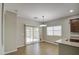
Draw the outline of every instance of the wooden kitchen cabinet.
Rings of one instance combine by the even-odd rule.
[[[79,32],[79,18],[75,18],[77,19],[70,19],[70,26],[71,32]]]

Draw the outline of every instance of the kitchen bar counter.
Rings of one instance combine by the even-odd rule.
[[[56,43],[59,43],[68,45],[76,47],[79,47],[79,42],[76,42],[64,41],[61,39],[59,40],[57,40]]]
[[[58,40],[55,42],[58,43],[59,47],[59,55],[79,55],[79,43],[66,41]]]

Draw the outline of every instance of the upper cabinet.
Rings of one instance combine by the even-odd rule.
[[[71,32],[79,32],[79,18],[75,18],[77,19],[71,19],[70,22],[70,26]]]

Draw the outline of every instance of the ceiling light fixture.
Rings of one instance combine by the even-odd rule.
[[[38,19],[38,17],[34,17],[34,19]]]
[[[71,11],[71,13],[75,11],[73,10],[69,10],[70,13]]]
[[[39,26],[42,27],[46,27],[47,26],[44,22],[44,16],[42,16],[43,20],[43,23]]]

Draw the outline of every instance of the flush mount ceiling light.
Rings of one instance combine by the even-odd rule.
[[[46,27],[47,26],[44,22],[44,16],[42,16],[43,20],[43,23],[39,26],[42,27]]]
[[[74,12],[74,10],[69,10],[70,13]]]
[[[34,17],[34,19],[38,19],[38,17]]]

